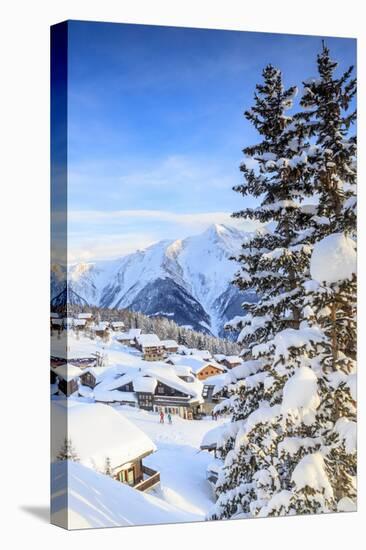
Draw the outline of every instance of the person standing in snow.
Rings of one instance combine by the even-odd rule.
[[[171,424],[172,424],[172,418],[171,413],[168,413],[167,417],[168,419],[168,423]]]
[[[162,410],[160,413],[160,423],[164,424],[164,413]]]

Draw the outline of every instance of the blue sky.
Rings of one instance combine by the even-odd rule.
[[[231,212],[243,207],[243,198],[230,188],[242,180],[239,170],[243,147],[257,141],[256,133],[243,116],[243,111],[251,106],[255,84],[260,81],[262,68],[269,62],[283,70],[285,85],[300,84],[302,80],[316,74],[316,55],[321,47],[321,37],[317,37],[120,24],[73,22],[69,23],[68,74],[68,121],[69,127],[68,162],[69,253],[71,261],[88,260],[116,257],[164,238],[180,238],[204,230],[210,223],[229,222]],[[327,38],[332,55],[340,62],[340,71],[356,61],[356,41],[351,39]]]

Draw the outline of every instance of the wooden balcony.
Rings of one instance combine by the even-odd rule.
[[[135,484],[134,488],[140,491],[145,491],[155,486],[160,483],[160,472],[158,472],[144,465],[143,464],[142,469],[144,475],[144,479],[136,485]]]

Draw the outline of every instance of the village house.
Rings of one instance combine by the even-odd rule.
[[[215,376],[227,371],[224,366],[217,363],[213,360],[207,361],[199,357],[191,355],[187,356],[176,355],[172,355],[165,361],[174,366],[181,366],[183,365],[189,367],[198,379],[202,381],[212,376]]]
[[[96,336],[104,339],[104,338],[108,337],[110,331],[109,327],[109,323],[106,321],[100,321],[100,322],[93,326],[92,328],[95,335]]]
[[[86,319],[74,319],[74,329],[79,330],[84,330],[86,327]]]
[[[114,321],[110,323],[110,326],[114,332],[118,331],[122,331],[124,329],[125,325],[122,321]]]
[[[89,326],[92,322],[93,324],[93,314],[91,313],[79,313],[77,316],[77,318],[81,320],[85,320],[86,321],[86,325]]]
[[[154,444],[146,434],[127,419],[112,408],[102,404],[95,403],[91,404],[72,402],[66,407],[62,401],[55,399],[52,403],[52,409],[53,427],[51,445],[52,461],[55,462],[64,446],[66,419],[67,413],[67,437],[80,463],[87,467],[110,475],[115,479],[140,491],[146,491],[160,484],[160,473],[144,465],[143,459],[154,452],[156,448]]]
[[[226,366],[229,369],[231,369],[238,366],[242,364],[243,360],[238,356],[233,355],[231,356],[225,356],[219,361],[218,362],[222,365]]]
[[[129,346],[137,344],[136,343],[136,339],[141,333],[141,329],[137,328],[132,328],[125,332],[119,332],[115,335],[115,339],[120,343],[124,345],[129,345]]]
[[[169,339],[167,340],[162,340],[161,343],[162,345],[164,350],[168,353],[177,353],[178,349],[178,345],[176,341],[174,340]]]
[[[94,388],[94,398],[96,402],[127,404],[138,407],[145,410],[175,414],[185,419],[192,419],[201,416],[202,393],[203,385],[193,375],[180,377],[176,373],[174,368],[163,363],[157,363],[145,368],[128,370],[119,377],[111,379],[105,379]]]
[[[79,378],[83,371],[80,368],[69,363],[65,363],[55,367],[51,367],[51,384],[57,384],[59,394],[61,392],[64,396],[68,397],[78,390]]]
[[[209,361],[213,360],[212,355],[208,350],[191,349],[190,351],[190,355],[194,355],[195,357],[199,357],[204,360]]]
[[[84,386],[86,386],[92,389],[95,387],[98,381],[99,373],[97,372],[101,369],[99,368],[93,367],[89,367],[85,369],[84,369],[81,375],[80,376],[80,383]]]
[[[143,355],[143,359],[147,361],[157,361],[162,359],[165,354],[164,349],[162,343],[156,334],[140,334],[136,339],[136,347],[141,351]]]
[[[51,326],[51,330],[62,330],[63,328],[63,319],[62,319],[58,317],[51,317],[50,322]]]

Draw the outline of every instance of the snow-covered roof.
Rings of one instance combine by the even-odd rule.
[[[74,319],[74,325],[77,326],[85,326],[86,322],[86,320],[84,319]]]
[[[137,376],[133,381],[133,386],[135,391],[137,392],[141,392],[154,393],[157,384],[157,380],[155,377],[145,376]]]
[[[192,382],[187,382],[179,378],[174,368],[167,368],[167,364],[155,362],[155,364],[147,367],[144,371],[145,373],[156,377],[161,382],[185,394],[190,395],[195,399],[202,400],[202,394],[203,386],[202,382],[195,378],[194,378]]]
[[[52,412],[53,428],[51,437],[52,441],[52,461],[57,460],[57,456],[64,444],[65,435],[71,440],[72,445],[82,464],[89,467],[103,470],[107,456],[110,460],[111,466],[114,470],[129,461],[134,460],[140,456],[155,451],[156,447],[149,437],[120,413],[108,406],[100,403],[80,403],[63,400],[52,400]],[[68,430],[65,434],[66,418]]]
[[[90,398],[94,397],[93,396],[93,390],[88,386],[87,386],[80,384],[78,388],[78,392],[80,396]]]
[[[123,328],[125,326],[123,322],[121,321],[115,321],[111,323],[111,326],[115,328]]]
[[[222,435],[227,431],[228,425],[226,424],[222,424],[220,425],[215,427],[210,430],[207,431],[203,437],[200,445],[201,449],[208,448],[214,449],[216,446]]]
[[[178,345],[176,341],[171,339],[166,339],[168,340],[161,340],[161,345],[166,348],[178,348]]]
[[[108,322],[104,321],[103,321],[94,326],[94,330],[97,331],[102,331],[106,330],[109,324]]]
[[[78,319],[88,319],[92,318],[92,313],[79,313],[78,315]]]
[[[51,370],[58,376],[63,379],[67,381],[70,381],[79,377],[83,372],[80,368],[69,363],[65,363],[56,367],[52,367]]]
[[[138,337],[141,333],[141,329],[137,328],[133,328],[126,332],[119,332],[118,337],[125,340],[133,340],[133,339]]]
[[[55,312],[50,312],[50,317],[53,319],[59,318],[59,314]]]
[[[212,359],[212,355],[208,350],[204,350],[192,349],[191,351],[191,355],[193,355],[197,357],[199,357],[206,360],[210,360]]]
[[[63,324],[63,320],[59,318],[52,318],[51,321],[53,325],[61,326]]]
[[[52,523],[65,525],[65,519],[67,519],[67,529],[76,529],[108,527],[185,522],[193,521],[198,519],[195,514],[185,512],[164,500],[146,492],[138,491],[107,476],[86,467],[79,463],[68,461],[53,463],[51,467],[52,491]]]
[[[138,369],[134,368],[126,368],[126,372],[120,376],[104,379],[95,389],[95,395],[101,390],[110,392],[132,382],[134,391],[149,392],[153,393],[158,381],[183,393],[195,400],[202,400],[202,392],[203,386],[202,382],[192,376],[192,382],[187,382],[179,378],[175,368],[163,362],[154,362],[154,364],[146,362],[141,362],[142,366]],[[126,392],[120,392],[122,395]]]
[[[107,390],[102,387],[98,386],[94,388],[93,393],[95,401],[103,403],[117,403],[126,402],[136,404],[138,401],[135,392],[127,392],[116,390],[118,389],[112,390]]]
[[[220,386],[220,390],[224,386],[227,378],[227,373],[223,373],[217,375],[211,376],[209,377],[203,381],[204,385],[215,386]]]
[[[242,363],[242,359],[239,356],[233,355],[229,356],[225,356],[224,359],[225,360],[230,364],[240,364]]]
[[[180,376],[194,376],[192,370],[189,366],[183,365],[174,365],[174,369],[177,375]]]
[[[137,342],[142,348],[149,347],[155,347],[162,346],[162,343],[159,338],[156,334],[140,334],[137,338]]]
[[[95,379],[97,383],[106,378],[109,376],[113,376],[112,371],[113,370],[107,367],[97,367],[91,366],[93,367],[88,367],[84,369],[83,368],[82,375],[89,373],[94,376]]]
[[[226,369],[215,361],[213,360],[207,361],[199,357],[191,355],[189,356],[181,356],[176,354],[169,357],[167,361],[172,363],[176,366],[185,366],[190,368],[193,373],[197,374],[207,367],[212,366],[221,371],[221,372],[225,372]]]

